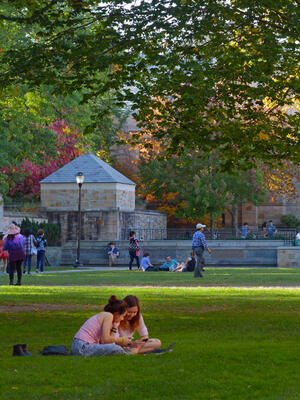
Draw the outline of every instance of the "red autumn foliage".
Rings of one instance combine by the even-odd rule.
[[[57,120],[47,127],[57,134],[55,148],[56,155],[50,158],[48,154],[43,155],[44,162],[38,165],[25,158],[19,166],[3,167],[2,170],[8,177],[9,189],[9,196],[15,199],[25,198],[30,199],[38,199],[40,196],[40,187],[39,182],[43,179],[51,174],[83,153],[82,141],[78,132],[69,130],[70,129],[64,120]]]

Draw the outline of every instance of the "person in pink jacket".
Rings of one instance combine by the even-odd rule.
[[[9,256],[8,260],[10,265],[10,270],[9,274],[10,280],[10,285],[14,285],[14,275],[15,269],[17,272],[17,277],[18,277],[16,285],[21,285],[22,273],[22,264],[25,258],[24,245],[25,241],[24,237],[20,233],[20,228],[14,224],[11,224],[8,229],[5,240],[3,248],[4,251],[8,251]]]

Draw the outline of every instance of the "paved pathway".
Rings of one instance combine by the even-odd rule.
[[[116,267],[92,267],[78,268],[74,268],[70,267],[70,269],[66,270],[61,270],[55,269],[57,270],[46,269],[44,272],[48,274],[65,273],[83,272],[92,271],[110,271],[123,270],[127,270],[128,268],[128,266],[124,266],[118,267],[120,266]],[[133,270],[137,270],[136,268]],[[33,274],[35,273],[33,270]]]

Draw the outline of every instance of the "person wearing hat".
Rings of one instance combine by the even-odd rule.
[[[211,255],[211,251],[208,247],[206,241],[205,236],[203,232],[206,225],[204,225],[200,223],[199,222],[196,226],[197,231],[194,233],[192,243],[192,248],[196,255],[196,265],[194,271],[194,277],[203,277],[202,271],[205,264],[204,257],[204,253],[205,249]]]
[[[25,241],[23,235],[20,234],[20,228],[14,224],[11,224],[8,229],[4,243],[3,250],[7,250],[9,254],[8,260],[10,264],[10,270],[9,275],[10,281],[10,285],[14,285],[14,273],[17,269],[17,277],[18,277],[16,285],[21,285],[22,273],[22,263],[25,258],[24,245]]]

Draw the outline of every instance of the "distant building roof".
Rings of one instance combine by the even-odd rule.
[[[76,179],[75,177],[78,172],[82,172],[85,177],[84,183],[119,183],[131,185],[135,185],[135,183],[126,177],[96,156],[96,155],[90,152],[80,156],[64,166],[41,181],[39,183],[75,183]]]

